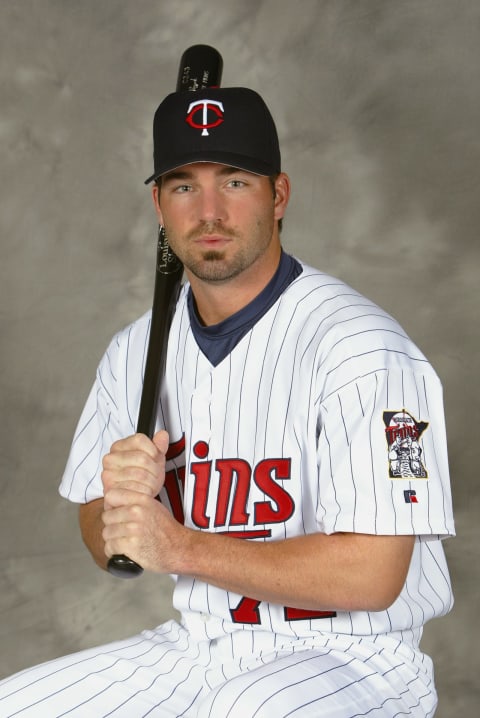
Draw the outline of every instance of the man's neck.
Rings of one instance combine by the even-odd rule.
[[[258,261],[235,277],[227,280],[216,282],[206,282],[199,279],[186,270],[187,277],[190,282],[195,302],[198,317],[205,326],[211,326],[220,322],[239,311],[250,303],[265,287],[270,281],[278,268],[281,254],[281,247],[279,243],[271,248],[265,257],[260,257]]]

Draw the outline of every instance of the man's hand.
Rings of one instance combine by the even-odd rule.
[[[169,438],[166,431],[160,431],[151,440],[143,434],[136,434],[116,442],[112,446],[109,453],[104,456],[103,461],[102,482],[104,490],[104,507],[106,511],[122,504],[122,496],[127,504],[131,503],[131,497],[123,492],[132,492],[156,498],[163,485],[165,476],[165,457],[168,447]]]
[[[176,521],[168,509],[155,498],[163,485],[168,436],[165,432],[159,432],[152,441],[140,434],[115,443],[104,461],[103,481],[105,492],[104,512],[100,515],[101,505],[94,501],[85,512],[84,525],[87,545],[93,546],[91,524],[103,523],[102,537],[106,556],[125,554],[149,571],[190,576],[239,595],[302,609],[356,611],[381,611],[389,607],[397,598],[405,581],[415,542],[414,535],[372,535],[353,533],[337,533],[329,535],[317,533],[280,540],[261,542],[245,540],[190,528]],[[97,541],[94,554],[98,564],[104,566],[97,557],[100,552]]]
[[[156,499],[163,485],[165,478],[165,457],[168,447],[169,438],[167,432],[161,430],[151,440],[143,434],[136,434],[113,444],[109,453],[103,459],[102,481],[104,489],[104,510],[102,517],[104,527],[102,533],[107,557],[117,554],[125,554],[148,570],[165,571],[161,560],[162,548],[165,538],[169,533],[168,527],[173,524],[172,531],[180,527],[167,510]]]

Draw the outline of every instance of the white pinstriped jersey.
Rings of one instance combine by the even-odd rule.
[[[178,519],[199,530],[229,533],[241,539],[265,541],[318,532],[359,532],[371,534],[416,534],[417,539],[406,583],[398,599],[388,610],[379,612],[312,612],[260,602],[182,576],[177,579],[174,601],[193,637],[214,638],[246,627],[299,637],[338,634],[379,638],[380,633],[415,646],[425,621],[451,610],[452,594],[441,538],[454,534],[441,386],[430,364],[392,317],[342,282],[303,264],[303,272],[221,363],[214,367],[200,350],[190,328],[184,287],[169,335],[166,376],[161,393],[157,427],[168,429],[170,436],[166,483],[160,497]],[[101,460],[114,441],[135,432],[150,320],[148,313],[114,337],[98,368],[96,380],[79,423],[60,489],[62,496],[81,503],[101,497]]]

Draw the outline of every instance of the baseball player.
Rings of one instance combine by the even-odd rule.
[[[105,569],[108,557],[124,553],[147,570],[175,575],[174,607],[181,613],[181,622],[171,621],[126,640],[84,651],[24,671],[0,683],[0,715],[26,718],[178,716],[205,718],[329,718],[433,716],[437,702],[431,659],[418,648],[425,622],[450,610],[453,598],[441,539],[454,534],[441,386],[430,364],[394,319],[350,287],[283,252],[278,228],[289,201],[290,181],[282,169],[274,121],[259,94],[242,87],[199,91],[192,105],[190,93],[173,93],[164,100],[155,114],[153,197],[158,218],[187,273],[170,332],[154,440],[135,433],[150,320],[149,312],[114,337],[101,362],[78,426],[59,492],[79,505],[83,537],[98,564]]]

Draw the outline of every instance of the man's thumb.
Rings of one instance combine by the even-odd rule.
[[[169,446],[169,436],[168,432],[164,430],[160,430],[154,435],[152,440],[156,447],[164,454],[166,454]]]

